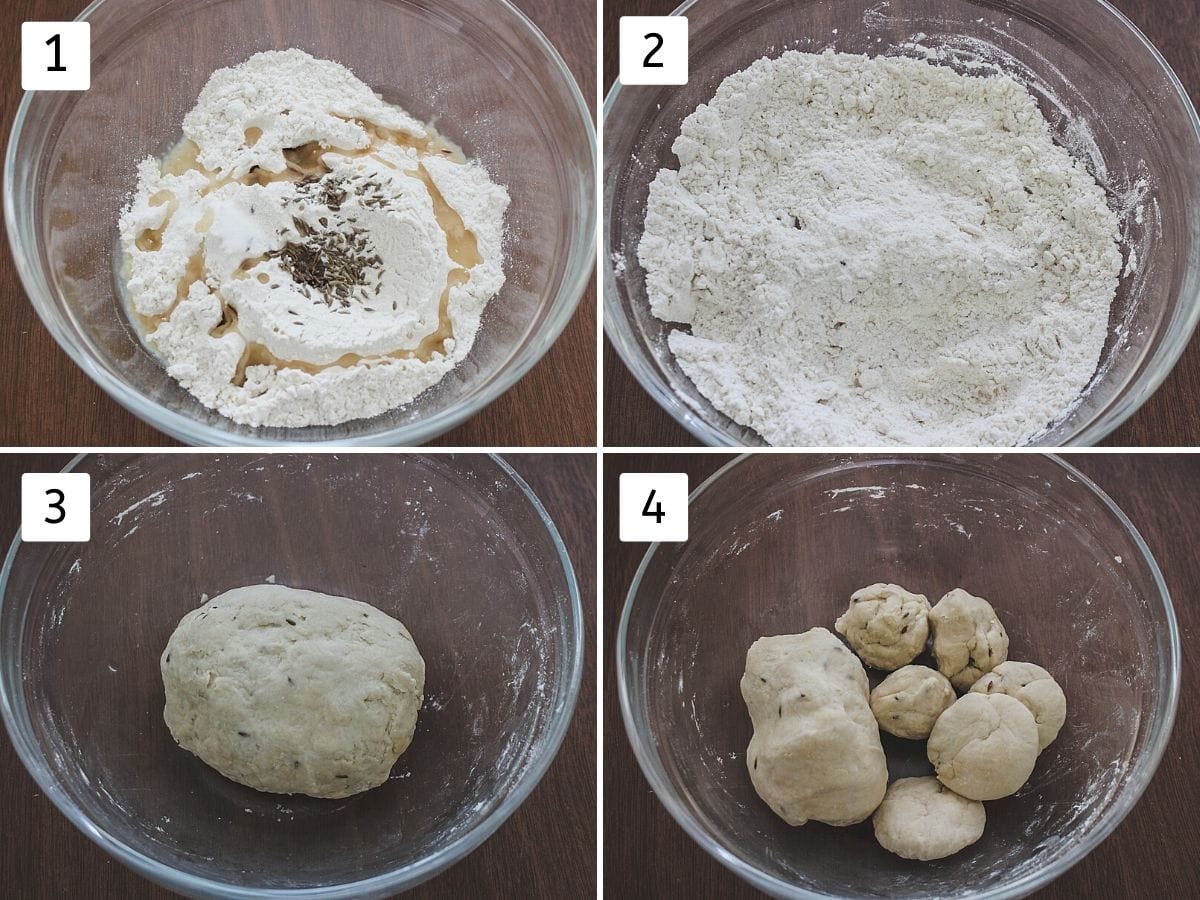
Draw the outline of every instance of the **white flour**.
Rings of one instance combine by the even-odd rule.
[[[683,370],[716,408],[776,445],[1015,445],[1027,441],[1068,410],[1097,370],[1121,264],[1118,220],[1091,174],[1053,141],[1035,100],[1018,82],[1006,77],[971,78],[919,60],[789,52],[776,59],[762,59],[723,81],[714,98],[687,118],[673,147],[680,171],[661,170],[651,186],[639,257],[654,315],[692,328],[671,332],[668,343]]]
[[[478,330],[484,306],[503,284],[503,220],[509,196],[484,170],[398,107],[385,103],[343,66],[290,50],[257,54],[239,66],[215,72],[182,125],[186,141],[164,161],[147,159],[140,165],[138,190],[120,220],[128,306],[149,347],[161,357],[170,375],[206,405],[239,423],[254,426],[332,425],[377,415],[408,402],[436,383],[468,354]]]

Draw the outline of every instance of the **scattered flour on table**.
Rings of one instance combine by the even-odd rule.
[[[971,77],[920,60],[790,51],[726,78],[713,97],[687,118],[673,147],[680,170],[661,169],[650,188],[644,234],[638,250],[652,310],[659,319],[692,326],[669,333],[669,346],[684,371],[716,408],[776,445],[1015,445],[1028,441],[1071,407],[1097,370],[1121,267],[1118,218],[1087,169],[1055,143],[1033,96],[1009,76]]]
[[[431,128],[380,98],[343,66],[296,50],[258,53],[239,66],[215,71],[183,124],[184,141],[166,159],[141,162],[137,191],[120,220],[129,316],[172,376],[203,403],[239,423],[252,426],[333,425],[380,414],[410,401],[445,377],[471,350],[485,305],[504,283],[502,240],[508,192]]]

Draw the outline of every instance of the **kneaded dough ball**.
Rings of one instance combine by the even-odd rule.
[[[1045,749],[1057,736],[1066,718],[1066,700],[1064,692],[1051,675],[1041,667],[1027,662],[1005,661],[979,680],[971,687],[971,692],[988,693],[1002,693],[1015,698],[1024,704],[1034,716],[1039,736],[1039,752]]]
[[[934,776],[900,778],[889,787],[882,803],[873,815],[874,832],[878,842],[887,850],[903,858],[926,861],[947,857],[974,843],[982,836],[986,821],[985,807],[981,802],[962,797],[940,783]]]
[[[870,694],[870,707],[881,729],[899,737],[909,739],[926,739],[936,720],[957,698],[948,678],[927,666],[907,665],[888,675]]]
[[[933,636],[933,653],[937,660],[939,671],[948,678],[957,690],[966,691],[982,676],[1006,660],[1009,645],[1008,636],[990,604],[982,598],[974,596],[962,589],[954,589],[945,595],[929,612],[929,621]]]
[[[924,595],[914,594],[897,585],[877,583],[853,593],[848,610],[835,622],[835,629],[844,636],[865,663],[879,669],[890,671],[909,663],[924,649],[928,634],[928,601]]]
[[[993,800],[1013,794],[1023,786],[1032,773],[1038,753],[1038,733],[1032,714],[1022,703],[1004,694],[968,693],[956,701],[936,722],[929,737],[927,753],[938,780],[957,793],[972,800]]]
[[[815,628],[801,634],[759,638],[749,650],[740,687],[755,729],[745,757],[754,789],[776,814],[792,825],[804,825],[810,818],[832,825],[850,825],[866,819],[880,804],[887,786],[887,767],[876,723],[868,704],[869,681],[860,661],[827,629]]]
[[[177,743],[232,780],[262,791],[327,798],[343,798],[385,783],[396,760],[411,743],[422,698],[425,665],[407,629],[398,621],[364,602],[278,585],[255,585],[228,590],[182,618],[160,659],[166,698],[164,719]]]

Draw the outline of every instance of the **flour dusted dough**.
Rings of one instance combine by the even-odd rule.
[[[870,694],[870,706],[881,729],[899,737],[909,739],[924,739],[928,737],[936,720],[957,699],[952,685],[942,674],[925,666],[909,665],[897,670],[885,678]]]
[[[967,691],[982,676],[1007,659],[1009,640],[1007,634],[993,608],[986,600],[957,588],[947,593],[929,612],[929,622],[933,636],[933,650],[939,669],[959,691]]]
[[[896,444],[926,446],[1019,444],[1033,438],[1074,404],[1098,368],[1121,264],[1118,216],[1109,209],[1103,187],[1054,139],[1033,95],[1010,76],[972,77],[918,59],[788,51],[731,75],[683,123],[673,147],[679,170],[662,169],[649,187],[644,234],[637,249],[651,311],[660,319],[690,327],[672,330],[667,341],[680,367],[715,408],[779,446]]]
[[[741,689],[755,730],[745,758],[756,792],[781,818],[793,825],[802,825],[811,819],[838,826],[858,823],[870,815],[882,800],[887,784],[887,767],[876,724],[867,702],[869,683],[860,661],[828,630],[816,627],[804,633],[760,638],[749,648]]]
[[[1006,661],[978,680],[971,688],[971,692],[990,693],[1004,693],[1022,702],[1034,716],[1039,736],[1039,752],[1047,747],[1057,736],[1066,718],[1066,700],[1064,692],[1051,675],[1042,667],[1026,662]]]
[[[853,593],[849,609],[835,622],[835,629],[845,637],[864,662],[876,668],[891,671],[912,661],[924,648],[928,635],[928,602],[926,596],[912,593],[898,585],[877,583]]]
[[[939,717],[932,730],[927,747],[928,757],[939,780],[953,791],[973,800],[993,800],[1013,794],[1025,784],[1033,770],[1038,753],[1038,732],[1033,716],[1022,703],[1005,694],[968,693],[959,699]]]
[[[228,590],[182,618],[160,659],[166,698],[164,718],[176,742],[230,779],[261,791],[342,799],[385,783],[396,760],[411,743],[422,698],[425,664],[403,624],[364,602],[276,585],[255,585]]]
[[[904,858],[925,861],[947,857],[976,842],[982,835],[986,822],[984,804],[956,794],[931,776],[899,779],[889,787],[882,803],[873,816],[874,832],[879,843],[886,849]]]

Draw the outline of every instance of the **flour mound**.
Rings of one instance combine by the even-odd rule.
[[[386,103],[348,69],[334,61],[318,59],[298,49],[257,53],[240,65],[215,71],[203,88],[194,109],[184,118],[183,131],[200,145],[199,162],[212,171],[220,169],[236,179],[257,165],[273,173],[286,169],[284,150],[312,140],[347,149],[363,149],[370,143],[363,122],[420,137],[427,135],[426,127],[400,108]],[[245,131],[256,127],[262,134],[252,143],[246,142]]]
[[[163,160],[147,159],[139,165],[137,190],[120,219],[123,272],[129,316],[169,374],[206,406],[246,426],[306,427],[370,418],[410,402],[440,381],[466,357],[479,330],[483,309],[504,283],[502,242],[508,194],[483,168],[403,110],[382,100],[342,65],[293,50],[258,53],[240,65],[214,73],[183,122],[184,142]]]
[[[692,328],[671,332],[668,343],[682,369],[717,409],[777,445],[1015,445],[1027,442],[1070,409],[1097,369],[1121,265],[1118,218],[1087,169],[1056,144],[1033,96],[1010,77],[970,77],[920,60],[790,51],[775,59],[761,59],[723,81],[712,100],[687,117],[673,148],[680,170],[661,170],[651,185],[644,232],[638,251],[654,315]]]

